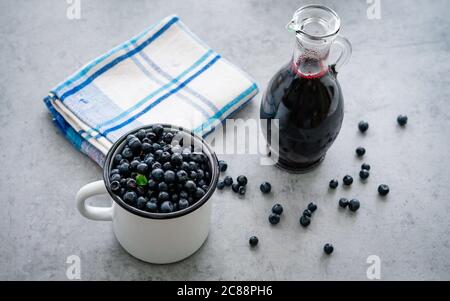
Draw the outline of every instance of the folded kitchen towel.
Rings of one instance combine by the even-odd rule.
[[[143,125],[155,123],[166,123],[182,126],[204,136],[210,132],[228,116],[242,107],[258,92],[258,88],[248,75],[213,51],[194,34],[175,16],[170,16],[136,36],[89,63],[52,90],[44,101],[52,115],[55,123],[75,146],[99,164],[103,164],[105,154],[116,140],[128,131]]]

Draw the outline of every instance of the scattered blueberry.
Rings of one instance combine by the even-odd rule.
[[[365,163],[363,165],[362,163],[361,169],[364,170],[370,171],[371,170],[371,166],[369,164]]]
[[[231,186],[233,183],[233,178],[229,176],[226,176],[223,181],[224,181],[225,186]]]
[[[325,254],[329,255],[333,253],[334,249],[333,245],[329,243],[325,244],[323,249],[324,249]]]
[[[308,209],[307,209],[303,211],[303,216],[306,216],[310,218],[312,217],[312,212]]]
[[[347,186],[348,186],[352,185],[353,181],[353,179],[350,175],[346,175],[343,179],[344,184]]]
[[[244,186],[240,186],[238,192],[240,195],[245,195],[246,191],[246,187]]]
[[[218,181],[217,185],[217,189],[221,190],[224,189],[225,185],[224,181]]]
[[[309,203],[307,207],[310,212],[314,213],[317,209],[317,205],[313,202]]]
[[[225,172],[226,171],[228,166],[226,162],[223,160],[219,160],[219,168],[221,172]]]
[[[239,191],[240,186],[241,187],[238,183],[233,183],[231,187],[232,187],[232,191],[236,193],[240,192]]]
[[[329,182],[329,186],[331,189],[335,189],[337,188],[339,184],[337,180],[335,179],[334,179]]]
[[[365,180],[369,178],[370,174],[368,170],[362,169],[359,174],[360,178],[363,180]]]
[[[308,217],[304,215],[303,214],[300,218],[300,222],[299,220],[300,224],[304,227],[308,227],[310,225],[311,221],[312,220]]]
[[[397,119],[398,124],[403,127],[404,125],[405,127],[408,122],[408,117],[405,115],[399,115]]]
[[[252,236],[251,238],[250,236],[249,243],[251,247],[255,247],[258,244],[259,240],[256,236]]]
[[[238,176],[237,178],[237,182],[238,182],[240,186],[246,186],[248,181],[246,176],[240,175],[242,176]]]
[[[361,121],[360,123],[359,121],[358,127],[361,133],[365,133],[369,128],[369,124],[367,122],[363,121]]]
[[[270,193],[271,189],[271,184],[267,182],[263,182],[260,186],[260,188],[261,192],[266,193]]]
[[[269,219],[270,224],[275,225],[279,223],[280,219],[280,215],[273,213],[270,214],[268,219]]]
[[[349,206],[349,202],[348,199],[344,198],[341,198],[339,201],[339,206],[342,208],[347,208]]]
[[[352,199],[349,203],[348,208],[349,206],[350,211],[355,212],[360,208],[360,202],[358,200],[354,199]]]
[[[363,157],[365,155],[366,151],[367,150],[363,147],[359,147],[356,149],[356,153],[358,157]]]
[[[383,184],[378,187],[378,191],[381,196],[387,196],[389,194],[390,190],[389,186],[385,184]]]
[[[283,211],[283,208],[281,204],[276,204],[272,207],[272,211],[274,214],[281,215]]]

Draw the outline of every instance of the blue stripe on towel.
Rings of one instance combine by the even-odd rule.
[[[156,96],[161,92],[168,89],[171,86],[179,82],[180,79],[190,72],[196,68],[208,58],[213,52],[212,50],[209,50],[192,65],[167,84],[158,88],[147,96],[134,104],[134,105],[113,118],[96,125],[93,129],[99,131],[101,128],[111,124],[118,121],[143,105],[149,100]]]
[[[145,52],[140,52],[139,55],[149,66],[164,77],[169,80],[173,80],[174,79],[159,66],[146,55]],[[214,111],[212,112],[217,112],[219,109],[215,106],[213,102],[209,100],[205,97],[199,93],[188,87],[187,86],[184,90],[188,93],[196,97],[208,106]]]
[[[63,102],[65,98],[66,98],[82,89],[96,78],[111,68],[127,58],[132,56],[142,50],[157,38],[169,28],[173,24],[178,21],[178,17],[175,17],[172,19],[153,35],[136,48],[125,54],[118,57],[98,70],[84,81],[80,84],[71,89],[60,96],[60,100]]]
[[[157,25],[153,25],[137,36],[129,41],[114,48],[103,55],[94,60],[82,68],[80,71],[73,75],[65,81],[57,86],[53,91],[55,94],[59,94],[61,90],[69,86],[77,81],[83,77],[93,68],[97,65],[116,53],[124,49],[133,43],[135,43],[144,36]]]
[[[193,133],[198,133],[209,126],[217,120],[220,120],[221,116],[232,107],[241,100],[249,95],[254,91],[258,89],[256,84],[252,84],[251,86],[226,105],[219,111],[210,118],[200,126],[193,130],[195,132]]]
[[[216,55],[209,63],[204,66],[194,74],[183,82],[177,87],[173,89],[164,95],[160,97],[140,112],[136,114],[120,124],[113,127],[103,132],[105,136],[109,133],[114,131],[128,124],[141,116],[147,112],[174,93],[181,89],[198,76],[206,70],[211,66],[218,60],[220,59],[220,55]]]
[[[156,83],[161,86],[163,86],[165,82],[163,82],[151,74],[141,63],[136,57],[132,57],[131,59],[136,65],[148,78]],[[180,93],[177,96],[199,111],[201,113],[207,118],[209,118],[209,114],[208,113],[204,108],[188,97]]]

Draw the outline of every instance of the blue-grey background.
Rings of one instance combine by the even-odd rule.
[[[307,175],[291,175],[272,167],[261,167],[257,156],[226,156],[230,175],[246,174],[250,180],[248,193],[242,201],[227,190],[215,199],[210,236],[202,249],[189,259],[173,265],[159,266],[143,263],[129,256],[115,241],[109,222],[93,222],[82,218],[75,209],[74,195],[82,185],[101,178],[101,169],[71,146],[54,127],[41,100],[52,87],[87,62],[168,15],[175,13],[211,47],[249,73],[263,90],[270,78],[291,56],[294,38],[283,28],[297,8],[312,1],[233,0],[229,1],[145,1],[81,0],[81,20],[70,20],[66,17],[67,1],[1,0],[0,8],[0,280],[66,280],[66,258],[72,254],[81,257],[81,279],[222,280],[366,280],[367,256],[376,254],[381,260],[381,276],[383,280],[450,280],[450,180],[449,171],[450,89],[449,0],[381,0],[381,20],[369,20],[366,13],[368,6],[365,0],[316,1],[333,7],[342,18],[342,33],[353,43],[353,60],[338,74],[346,100],[345,119],[341,134],[320,167]],[[373,170],[367,184],[361,184],[357,177],[361,161],[354,157],[354,148],[364,145],[369,150],[364,160],[372,165]],[[305,230],[298,225],[299,214],[312,199],[320,205],[309,228]],[[363,206],[355,216],[337,209],[337,200],[342,196],[359,198]],[[356,177],[352,189],[328,192],[327,183],[333,177],[341,178],[348,173]],[[285,210],[281,223],[273,228],[267,222],[268,213],[275,202],[283,203]],[[261,93],[237,117],[257,119]],[[257,188],[262,180],[270,180],[275,190],[271,197],[263,197]],[[392,192],[385,201],[377,196],[376,187],[381,183],[390,184]],[[356,125],[361,118],[369,121],[371,127],[365,138],[358,133]],[[396,116],[401,113],[408,114],[410,122],[405,130],[396,126]],[[248,236],[259,235],[261,245],[253,251],[248,248]],[[322,248],[325,242],[334,243],[335,251],[330,258],[323,255]],[[105,198],[96,198],[96,202],[106,204]]]

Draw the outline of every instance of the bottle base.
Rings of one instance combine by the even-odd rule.
[[[297,174],[304,174],[309,172],[313,170],[319,166],[323,161],[325,157],[325,155],[318,160],[312,163],[308,164],[295,164],[283,162],[280,158],[276,164],[276,166],[279,168],[290,173]]]

